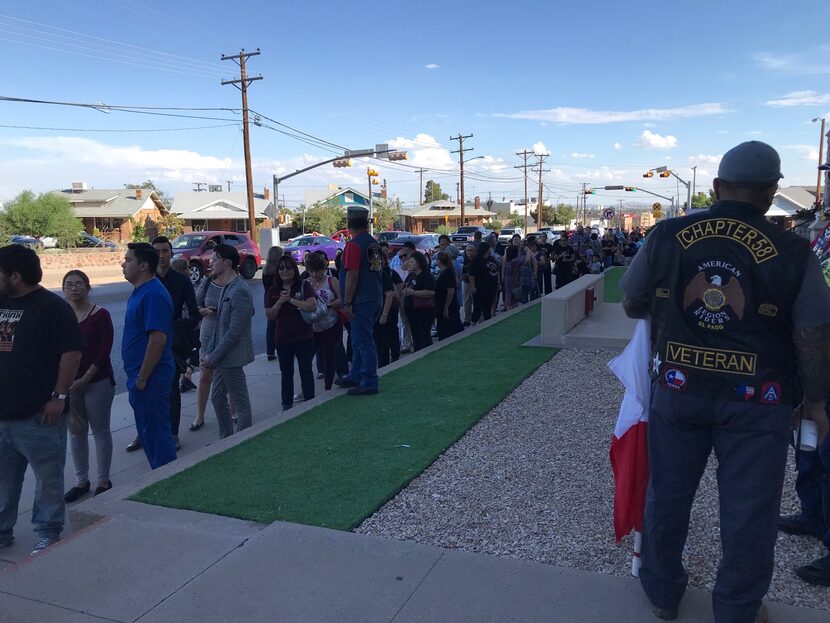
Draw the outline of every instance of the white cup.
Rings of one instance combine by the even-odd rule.
[[[804,451],[815,451],[817,447],[817,427],[814,421],[806,419],[801,420],[800,428],[793,432],[794,440],[794,444],[799,444],[799,434],[800,436],[800,445],[798,445],[799,450]]]

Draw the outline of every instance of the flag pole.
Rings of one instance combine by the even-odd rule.
[[[640,558],[642,538],[641,532],[637,531],[634,531],[634,544],[631,567],[631,574],[635,577],[639,577],[639,572],[641,564],[641,560]]]

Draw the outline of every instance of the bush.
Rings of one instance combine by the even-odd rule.
[[[71,205],[65,197],[52,193],[43,193],[37,196],[31,191],[26,190],[20,193],[7,205],[5,211],[0,214],[0,232],[8,234],[30,235],[39,238],[46,236],[55,237],[62,248],[76,246],[78,234],[83,230],[83,222],[74,216]]]
[[[449,235],[452,231],[452,229],[445,225],[441,225],[436,228],[436,233],[440,235]]]

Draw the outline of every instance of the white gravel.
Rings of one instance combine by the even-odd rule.
[[[613,531],[613,478],[608,457],[609,444],[624,389],[605,365],[616,353],[593,350],[564,350],[532,375],[395,498],[357,528],[356,532],[617,575],[630,574],[631,538],[615,544]],[[712,457],[699,489],[693,508],[685,561],[692,586],[712,589],[720,554],[715,461]],[[830,588],[813,587],[799,580],[791,570],[825,554],[825,547],[817,540],[780,534],[776,548],[776,567],[768,599],[794,605],[830,610]],[[795,475],[791,456],[786,478],[782,511],[788,513],[799,510],[794,487]]]

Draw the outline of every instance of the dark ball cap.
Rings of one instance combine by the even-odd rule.
[[[784,177],[781,172],[781,163],[779,155],[773,147],[761,141],[749,141],[740,144],[727,151],[721,160],[718,170],[718,178],[723,181],[738,184],[763,185],[771,185],[777,183],[779,179]]]

